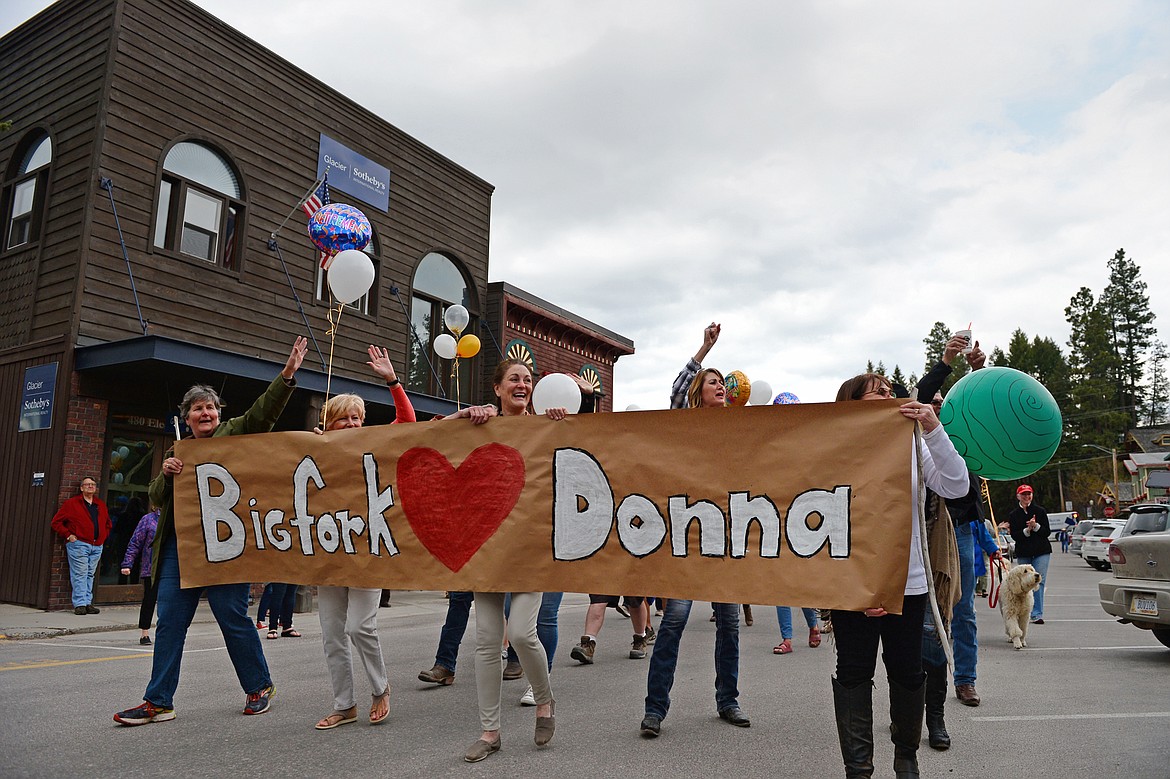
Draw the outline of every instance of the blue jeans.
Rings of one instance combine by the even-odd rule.
[[[679,644],[691,611],[692,601],[670,598],[661,621],[649,666],[645,704],[645,715],[665,719],[670,703],[669,694],[673,684],[677,664]],[[715,696],[717,711],[723,711],[737,705],[738,693],[737,687],[739,651],[739,604],[714,603],[713,607],[716,617],[715,658]]]
[[[776,609],[778,621],[782,639],[791,639],[793,635],[792,611],[790,607],[784,606],[777,606]],[[809,608],[802,608],[802,612],[807,626],[811,629],[817,625],[817,613],[815,609]]]
[[[537,634],[547,656],[549,672],[552,668],[554,655],[559,641],[558,615],[564,592],[544,592],[542,596],[537,622]],[[519,662],[518,656],[509,643],[507,662]]]
[[[293,626],[293,616],[296,594],[300,585],[273,582],[268,585],[271,589],[269,604],[269,630],[276,630],[278,620],[282,630],[290,630]],[[266,593],[270,592],[267,587]]]
[[[1035,620],[1043,617],[1044,596],[1051,554],[1043,554],[1035,557],[1017,557],[1017,564],[1031,564],[1042,577],[1041,583],[1034,595],[1034,605],[1029,619]]]
[[[970,523],[965,522],[955,529],[959,560],[961,589],[960,600],[953,607],[951,629],[953,638],[954,666],[954,685],[975,684],[978,647],[976,616],[974,598],[975,579],[974,570],[974,540]]]
[[[435,660],[435,664],[455,673],[458,651],[468,623],[470,609],[473,602],[473,592],[449,591],[448,608],[445,622],[442,629]]]
[[[91,605],[94,580],[103,549],[101,545],[92,545],[79,539],[65,545],[68,561],[72,593],[72,605],[76,607]]]
[[[163,708],[173,708],[173,696],[178,684],[185,638],[201,598],[205,593],[225,641],[226,647],[243,691],[248,694],[256,693],[272,683],[258,634],[247,612],[249,584],[229,584],[180,589],[180,575],[175,541],[172,536],[162,544],[157,570],[158,588],[158,612],[151,678],[143,699]]]

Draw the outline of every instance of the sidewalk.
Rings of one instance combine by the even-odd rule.
[[[0,604],[0,640],[17,640],[40,639],[69,635],[127,630],[137,630],[139,604],[99,606],[101,613],[94,615],[75,615],[72,610],[60,611],[47,611],[11,604]],[[395,591],[391,598],[391,607],[379,610],[379,619],[446,613],[447,602],[443,592],[425,591]],[[294,623],[298,628],[303,625],[319,631],[319,616],[314,603],[312,612],[297,613]],[[205,599],[199,606],[192,623],[212,623],[216,621]],[[255,605],[248,610],[254,617]]]

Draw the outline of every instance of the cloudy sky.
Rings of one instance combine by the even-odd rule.
[[[634,340],[637,354],[619,360],[613,393],[616,407],[666,408],[669,385],[711,320],[723,323],[723,336],[706,363],[762,380],[809,401],[831,400],[839,383],[874,361],[922,373],[923,340],[935,321],[973,329],[984,347],[1005,347],[1013,329],[1067,341],[1064,308],[1080,285],[1099,293],[1107,282],[1106,261],[1121,247],[1141,266],[1162,340],[1170,341],[1170,10],[1165,2],[798,2],[458,1],[349,0],[341,6],[294,0],[197,0],[202,7],[495,185],[490,279],[507,281]],[[0,18],[6,31],[49,3],[6,0]]]

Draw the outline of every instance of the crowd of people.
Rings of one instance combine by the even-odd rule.
[[[822,632],[833,631],[836,657],[831,683],[841,755],[847,777],[873,775],[873,691],[879,647],[889,684],[891,727],[897,777],[918,776],[917,753],[925,717],[930,747],[945,749],[951,744],[943,720],[949,643],[953,640],[954,690],[963,705],[980,705],[975,686],[978,643],[975,630],[976,546],[994,560],[999,550],[987,532],[981,508],[979,480],[969,472],[938,420],[942,386],[960,352],[974,369],[981,368],[986,356],[966,335],[950,338],[940,361],[918,384],[916,398],[881,374],[864,373],[844,381],[835,397],[838,402],[907,398],[897,411],[919,431],[909,453],[912,474],[921,473],[927,493],[921,512],[917,499],[906,507],[911,547],[901,614],[889,614],[879,604],[859,611],[840,610],[818,613],[813,603],[776,606],[781,641],[773,650],[779,656],[793,651],[792,607],[801,607],[811,649],[820,646]],[[129,726],[172,720],[185,638],[200,597],[207,596],[245,696],[244,715],[263,714],[276,695],[257,630],[268,623],[268,638],[300,636],[291,623],[296,585],[270,583],[255,625],[248,615],[248,583],[181,589],[175,541],[173,483],[184,464],[169,450],[148,491],[153,511],[143,518],[128,547],[122,574],[137,564],[145,590],[140,625],[144,645],[156,601],[158,614],[152,670],[141,704],[114,714],[115,722]],[[526,675],[529,685],[520,702],[535,707],[533,740],[539,748],[551,742],[557,725],[550,673],[558,638],[558,614],[562,593],[518,592],[452,592],[433,667],[418,674],[420,681],[441,685],[454,683],[458,650],[475,602],[475,674],[481,734],[462,755],[467,762],[481,761],[500,749],[501,680]],[[369,723],[384,722],[390,711],[390,688],[377,630],[377,613],[385,594],[376,588],[318,587],[324,656],[332,688],[333,709],[314,726],[325,731],[358,721],[352,652],[356,650],[370,686]],[[656,738],[669,711],[682,634],[693,608],[690,599],[655,600],[662,619],[655,633],[649,598],[631,594],[624,600],[633,628],[629,658],[649,658],[641,735]],[[212,387],[196,384],[182,398],[181,413],[194,439],[270,431],[296,386],[295,375],[307,351],[305,339],[297,338],[281,373],[243,415],[221,422],[221,399]],[[91,578],[111,522],[96,494],[97,480],[85,479],[79,496],[63,505],[52,526],[68,548],[77,613],[93,613]],[[715,603],[714,694],[717,716],[733,726],[748,728],[752,722],[739,703],[739,604]],[[496,403],[465,407],[443,419],[443,424],[488,424],[493,417],[529,415],[534,379],[525,362],[505,359],[492,377]],[[702,346],[677,375],[671,390],[672,409],[724,408],[727,393],[722,372],[702,364],[720,337],[721,326],[713,322],[704,329]],[[1019,557],[1044,572],[1049,554],[1047,518],[1024,484],[1008,521]],[[621,607],[614,594],[591,594],[582,637],[570,654],[578,663],[592,663],[607,607]],[[317,434],[363,426],[366,405],[356,394],[329,398]],[[369,367],[392,389],[397,423],[413,423],[416,416],[385,349],[369,346]],[[592,387],[582,380],[582,411],[593,411]],[[1043,589],[1036,595],[1034,621],[1043,622]],[[567,408],[547,409],[550,420],[565,419]]]

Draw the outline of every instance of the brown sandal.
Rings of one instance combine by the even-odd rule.
[[[815,626],[810,629],[808,643],[809,647],[814,648],[819,647],[821,643],[821,637],[820,630]]]
[[[318,722],[315,726],[317,730],[326,730],[333,729],[342,725],[356,722],[357,717],[356,706],[350,709],[342,711],[335,711],[328,715]]]
[[[390,713],[389,700],[390,689],[387,687],[386,691],[380,695],[373,695],[373,701],[369,715],[369,721],[371,725],[379,724],[387,719]],[[385,709],[379,715],[380,705],[383,701],[385,704]]]

